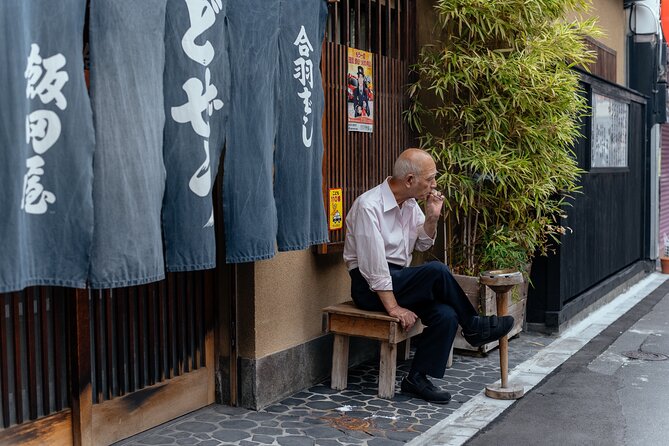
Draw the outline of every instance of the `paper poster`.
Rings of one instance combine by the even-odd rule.
[[[373,131],[374,111],[374,91],[372,61],[372,53],[352,48],[348,48],[347,94],[348,122],[348,131],[366,132],[370,133]]]
[[[343,228],[343,197],[341,188],[333,188],[329,190],[329,230],[335,230]]]

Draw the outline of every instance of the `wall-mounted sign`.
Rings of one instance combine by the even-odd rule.
[[[628,136],[628,126],[629,104],[597,93],[592,93],[592,100],[591,153],[590,168],[627,168]]]
[[[348,70],[346,78],[347,86],[346,92],[347,96],[348,131],[366,132],[371,133],[373,130],[374,112],[374,91],[372,61],[372,53],[352,48],[348,48]]]
[[[330,188],[329,191],[329,230],[337,230],[343,228],[343,196],[341,188]]]

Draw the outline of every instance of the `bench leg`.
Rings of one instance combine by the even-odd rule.
[[[346,389],[347,385],[348,364],[349,348],[349,337],[345,335],[335,334],[334,338],[332,359],[331,380],[331,389],[340,390]]]
[[[379,377],[378,396],[381,398],[391,399],[394,397],[396,370],[397,348],[397,344],[391,344],[388,342],[381,342]]]
[[[453,360],[453,345],[451,345],[451,347],[446,367],[449,368],[453,367],[452,366]]]
[[[409,359],[411,346],[410,343],[410,338],[407,338],[407,339],[398,344],[398,348],[397,359],[401,361],[403,361]]]

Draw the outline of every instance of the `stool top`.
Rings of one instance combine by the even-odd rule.
[[[398,318],[390,316],[384,312],[363,310],[356,307],[352,301],[348,301],[343,303],[329,306],[323,309],[324,312],[330,313],[347,315],[371,319],[374,319],[388,321],[399,322]]]
[[[484,271],[480,273],[480,283],[489,286],[506,286],[519,284],[523,282],[523,277],[521,272],[511,269],[503,269],[499,270]]]

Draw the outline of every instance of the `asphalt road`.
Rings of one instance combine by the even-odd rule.
[[[493,422],[466,443],[470,446],[508,446],[541,445],[579,446],[590,445],[669,446],[669,359],[669,282],[665,282],[605,330],[593,339]],[[631,352],[647,359],[629,359],[626,352]]]

